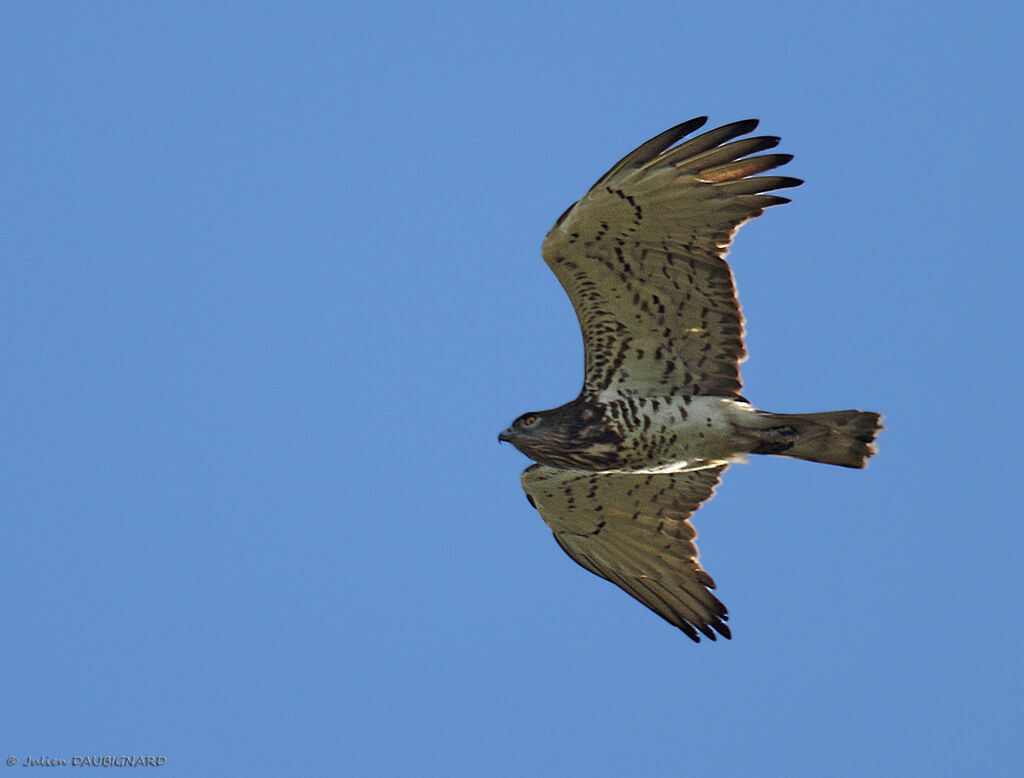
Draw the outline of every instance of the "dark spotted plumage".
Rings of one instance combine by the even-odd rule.
[[[585,346],[585,382],[578,399],[552,410],[525,414],[500,435],[538,463],[523,474],[523,487],[565,551],[583,567],[617,585],[693,638],[730,636],[725,608],[709,591],[715,583],[699,566],[688,516],[709,497],[727,463],[751,453],[775,454],[852,467],[864,467],[880,425],[879,414],[850,411],[786,415],[759,411],[742,398],[739,365],[744,358],[743,322],[730,269],[724,258],[735,230],[766,208],[789,200],[769,192],[801,184],[797,178],[758,175],[789,162],[790,154],[758,154],[777,146],[778,137],[741,137],[756,129],[757,120],[741,121],[683,140],[707,121],[700,117],[663,132],[622,159],[560,217],[544,241],[542,255],[566,290],[579,319]]]
[[[669,148],[706,121],[700,119],[679,125],[653,139],[622,160],[567,212],[544,240],[543,256],[571,298],[583,330],[585,349],[585,394],[612,388],[627,393],[647,393],[653,388],[669,396],[679,393],[739,397],[739,363],[745,356],[742,320],[730,269],[722,257],[737,227],[769,207],[789,200],[764,192],[799,185],[799,179],[774,176],[748,178],[789,162],[791,155],[773,154],[739,159],[777,146],[777,137],[757,137],[725,143],[756,128],[756,120],[736,122]]]
[[[690,472],[670,474],[598,473],[533,465],[523,473],[522,484],[533,505],[544,514],[560,517],[552,527],[556,541],[572,558],[593,573],[616,584],[697,641],[699,631],[714,641],[717,633],[731,638],[726,607],[709,591],[716,585],[697,563],[696,532],[686,518],[711,494],[725,466],[711,467]]]

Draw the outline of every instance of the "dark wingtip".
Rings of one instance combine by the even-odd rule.
[[[735,130],[737,135],[747,134],[751,132],[759,126],[760,121],[759,119],[749,118],[751,119],[741,120],[724,126],[736,129]]]
[[[694,131],[700,128],[706,124],[708,120],[708,116],[699,116],[677,125],[673,129],[673,131],[677,131],[681,133],[681,137]]]
[[[700,643],[700,636],[689,623],[684,622],[675,625],[679,629],[689,638],[696,643]]]
[[[716,641],[719,635],[728,640],[732,640],[732,634],[730,628],[726,624],[721,621],[715,621],[708,624],[696,625],[692,625],[687,622],[674,625],[695,643],[701,643],[700,633],[712,641]]]

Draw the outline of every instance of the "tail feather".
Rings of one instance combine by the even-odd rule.
[[[763,426],[755,432],[757,441],[752,453],[774,454],[853,468],[863,468],[868,458],[876,453],[875,437],[882,428],[880,414],[855,410],[845,410],[808,414],[785,414],[761,413]]]

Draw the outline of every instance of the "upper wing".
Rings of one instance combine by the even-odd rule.
[[[729,639],[726,607],[708,590],[716,587],[712,579],[697,563],[696,532],[686,518],[705,500],[710,497],[725,465],[678,473],[646,473],[568,470],[533,464],[522,476],[523,489],[553,532],[561,548],[582,567],[615,584],[699,643],[698,630],[713,641],[716,631]]]
[[[741,315],[729,267],[723,259],[733,235],[742,223],[760,214],[765,207],[788,202],[787,198],[762,193],[802,183],[798,179],[776,176],[749,177],[787,163],[792,157],[784,154],[748,155],[777,146],[777,137],[756,137],[727,142],[756,129],[756,119],[732,123],[674,146],[686,135],[704,124],[706,117],[683,123],[648,141],[615,165],[586,195],[565,212],[543,241],[543,256],[571,298],[583,331],[586,359],[584,392],[594,394],[606,388],[632,394],[682,393],[739,397],[739,362],[745,357]]]

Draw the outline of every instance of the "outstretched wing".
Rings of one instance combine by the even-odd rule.
[[[740,121],[705,133],[675,146],[683,137],[704,125],[705,117],[683,123],[650,140],[620,161],[560,218],[544,240],[543,256],[569,295],[582,327],[586,358],[584,393],[592,396],[607,388],[626,394],[689,394],[739,397],[739,364],[745,356],[742,318],[729,267],[723,259],[738,227],[770,206],[785,203],[787,198],[763,193],[800,184],[798,179],[776,176],[750,177],[785,164],[792,156],[783,154],[750,155],[777,146],[778,137],[736,138],[754,131],[758,120]]]
[[[730,639],[726,607],[710,591],[716,584],[697,562],[696,532],[687,519],[700,504],[711,496],[725,465],[677,473],[646,473],[568,470],[533,464],[522,476],[522,486],[565,552],[585,569],[615,584],[699,643],[698,630],[713,641],[716,632]]]

